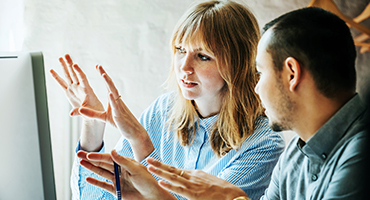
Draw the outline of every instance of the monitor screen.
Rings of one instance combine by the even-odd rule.
[[[1,154],[0,175],[0,200],[15,199],[52,200],[56,199],[50,132],[47,102],[43,56],[41,52],[10,52],[8,53],[0,52],[0,69],[1,73],[0,96],[0,123],[1,127],[0,134],[0,150]]]

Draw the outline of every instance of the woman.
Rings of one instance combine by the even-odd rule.
[[[89,182],[97,185],[105,183],[97,180],[102,178],[86,169],[97,171],[106,178],[112,179],[111,167],[88,159],[86,150],[104,152],[103,137],[104,123],[95,121],[96,119],[110,123],[118,128],[123,136],[118,142],[115,148],[119,155],[134,158],[145,166],[147,157],[152,157],[164,163],[178,168],[202,170],[238,186],[253,198],[259,197],[268,185],[272,170],[284,148],[284,142],[281,135],[270,130],[259,99],[253,90],[257,80],[254,64],[257,44],[259,39],[259,29],[256,19],[248,9],[237,3],[230,1],[209,1],[190,8],[179,21],[172,36],[173,62],[168,82],[169,86],[177,86],[177,92],[164,93],[144,111],[138,122],[122,101],[118,92],[109,76],[101,66],[96,67],[107,83],[110,92],[108,109],[105,111],[90,87],[82,70],[66,55],[68,66],[62,58],[60,60],[67,76],[67,82],[62,79],[53,71],[51,72],[55,78],[64,88],[70,101],[75,108],[71,115],[84,115],[84,124],[78,149],[85,151],[77,153],[84,168],[76,160],[72,174],[72,190],[75,197],[94,199],[103,198],[115,198],[112,194],[102,189],[98,189],[84,182],[87,177]],[[122,193],[128,195],[142,192],[130,183]],[[126,179],[130,180],[128,172]]]

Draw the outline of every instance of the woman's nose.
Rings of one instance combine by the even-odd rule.
[[[193,63],[193,59],[191,55],[186,55],[182,60],[182,61],[180,69],[186,73],[186,74],[190,74],[194,73]]]

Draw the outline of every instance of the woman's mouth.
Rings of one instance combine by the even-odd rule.
[[[182,80],[182,85],[187,88],[191,88],[196,86],[197,85],[199,84],[193,82],[182,79],[181,82]]]

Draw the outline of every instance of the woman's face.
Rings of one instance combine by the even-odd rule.
[[[201,102],[211,103],[220,100],[221,90],[225,84],[225,82],[222,78],[217,68],[216,59],[211,52],[206,51],[199,45],[196,42],[195,44],[185,45],[180,44],[175,46],[176,50],[174,57],[174,68],[176,76],[177,82],[181,89],[184,98],[198,102],[203,101]]]

